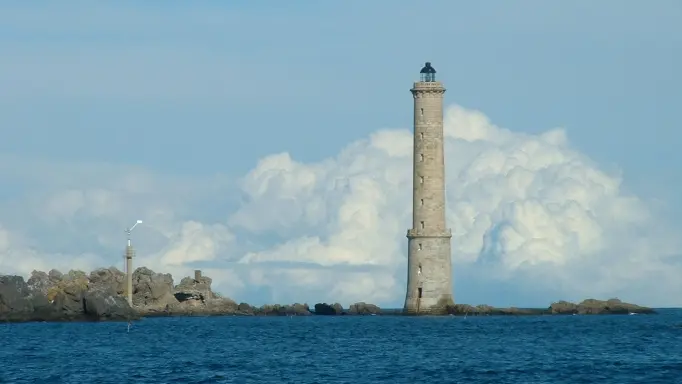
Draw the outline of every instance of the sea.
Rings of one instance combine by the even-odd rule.
[[[505,316],[465,317],[337,316],[277,317],[185,317],[144,319],[129,326],[126,322],[0,324],[0,383],[266,383],[517,383],[521,384],[542,383],[662,383],[669,384],[682,383],[682,309],[662,309],[659,315],[551,316],[509,317]]]

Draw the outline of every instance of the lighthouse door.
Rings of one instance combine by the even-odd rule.
[[[418,289],[417,311],[417,313],[420,313],[420,307],[422,295],[422,289],[420,286]]]

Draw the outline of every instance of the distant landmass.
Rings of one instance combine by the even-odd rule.
[[[308,304],[268,305],[257,307],[222,296],[211,289],[212,279],[197,272],[194,277],[185,277],[176,286],[170,274],[157,273],[145,267],[137,268],[133,274],[133,307],[129,305],[125,295],[126,275],[118,269],[112,267],[98,269],[89,273],[73,270],[65,274],[53,269],[49,272],[33,271],[27,282],[22,276],[0,275],[0,322],[60,321],[102,321],[113,320],[126,321],[155,316],[219,316],[223,315],[248,316],[300,316],[325,315],[402,315],[402,309],[382,309],[373,304],[359,302],[344,308],[339,304],[316,303],[311,310]],[[588,299],[577,304],[559,300],[546,308],[497,308],[485,305],[474,306],[461,304],[443,306],[440,314],[458,316],[543,315],[655,314],[653,309],[621,301],[617,299],[603,300]]]

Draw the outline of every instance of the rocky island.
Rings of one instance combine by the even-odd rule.
[[[133,320],[154,316],[206,316],[217,315],[272,316],[349,315],[400,315],[403,311],[382,309],[375,305],[362,302],[356,303],[345,309],[339,304],[316,303],[312,309],[306,304],[252,306],[246,303],[238,303],[211,290],[212,279],[195,270],[194,277],[185,277],[176,286],[170,274],[157,273],[145,267],[137,268],[133,274],[133,307],[129,305],[125,297],[125,274],[115,267],[98,269],[88,274],[81,271],[69,271],[66,275],[54,269],[48,272],[34,271],[27,282],[22,276],[0,275],[0,322]],[[531,315],[648,314],[656,313],[653,309],[623,302],[617,299],[604,301],[589,299],[577,304],[564,301],[555,302],[547,308],[535,309],[513,308],[496,308],[484,305],[474,306],[463,304],[444,307],[443,315],[479,316],[502,315]]]

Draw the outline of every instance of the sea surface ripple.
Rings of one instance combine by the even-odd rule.
[[[352,316],[270,317],[196,317],[147,319],[134,323],[129,332],[126,323],[52,323],[0,324],[0,383],[370,383],[617,383],[682,383],[682,310],[672,309],[657,315],[496,317],[434,317]]]

